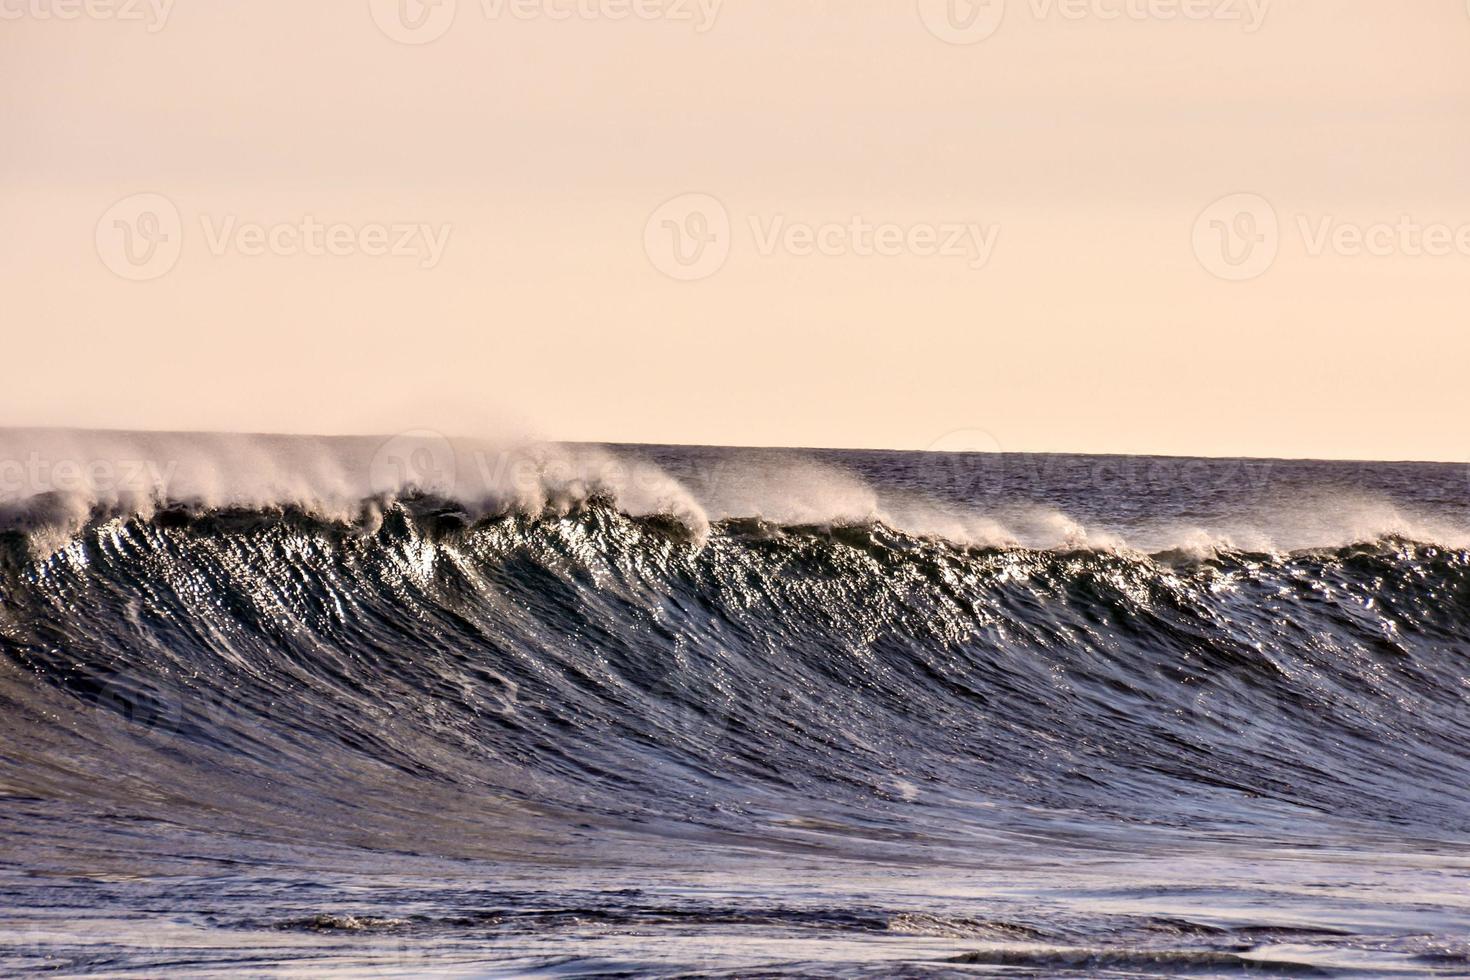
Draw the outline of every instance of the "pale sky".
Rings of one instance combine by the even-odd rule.
[[[1470,460],[1470,11],[1462,0],[993,0],[990,9],[947,0],[438,0],[249,0],[0,0],[0,165],[9,190],[0,201],[5,370],[0,424],[343,433],[435,427],[479,435],[513,423],[559,439],[783,445],[1079,451]]]

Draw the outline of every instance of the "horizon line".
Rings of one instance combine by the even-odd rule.
[[[1186,454],[1167,452],[1125,452],[1078,450],[984,449],[964,450],[862,446],[790,445],[569,438],[554,438],[533,435],[522,437],[520,441],[570,445],[614,446],[646,448],[776,451],[902,453],[941,455],[1069,456],[1138,459],[1203,460],[1258,462],[1302,462],[1453,466],[1470,464],[1470,459],[1376,459],[1347,456],[1270,456],[1264,455]],[[86,432],[128,435],[162,435],[175,436],[208,435],[312,439],[364,439],[387,438],[413,431],[434,432],[450,440],[486,439],[490,437],[447,433],[429,426],[418,426],[391,432],[293,432],[250,430],[158,429],[56,425],[0,425],[0,432]]]

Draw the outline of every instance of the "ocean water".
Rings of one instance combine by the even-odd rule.
[[[143,976],[1007,976],[1470,975],[1470,486],[1464,466],[1425,464],[492,444],[412,432],[389,440],[14,431],[0,434],[0,974]]]

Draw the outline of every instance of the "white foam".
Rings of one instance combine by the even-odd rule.
[[[457,502],[472,519],[509,512],[532,516],[562,514],[593,497],[606,497],[631,516],[663,515],[679,521],[697,541],[707,537],[711,521],[755,517],[781,526],[882,523],[904,532],[973,546],[1185,552],[1203,556],[1227,550],[1287,553],[1397,537],[1456,548],[1470,548],[1470,528],[1366,494],[1321,491],[1251,497],[1239,512],[1207,522],[1151,524],[1125,532],[1092,526],[1056,508],[1018,500],[973,507],[937,502],[918,493],[875,488],[851,470],[797,453],[744,450],[720,455],[682,483],[636,450],[518,440],[452,439],[431,431],[414,431],[384,438],[0,429],[0,529],[17,529],[57,544],[98,516],[150,516],[165,508],[299,510],[325,519],[372,528],[388,501],[417,492]]]
[[[626,461],[610,451],[594,447],[447,438],[434,432],[415,431],[387,438],[155,433],[60,430],[0,430],[0,519],[12,529],[74,532],[95,514],[147,517],[173,505],[204,509],[297,510],[341,523],[369,522],[384,502],[409,494],[426,493],[460,503],[474,517],[506,512],[529,514],[562,513],[594,496],[607,496],[632,516],[668,515],[682,522],[696,535],[706,535],[709,523],[701,507],[679,483],[651,463]]]

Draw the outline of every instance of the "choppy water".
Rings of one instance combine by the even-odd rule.
[[[42,441],[53,464],[0,501],[0,972],[550,976],[655,975],[805,976],[1470,974],[1470,521],[1463,468],[1437,465],[571,447],[488,456],[433,440],[388,448],[402,478],[385,489],[380,442],[15,433],[5,451]],[[53,466],[61,458],[108,462],[66,485]],[[124,463],[157,462],[152,484],[122,487]]]

